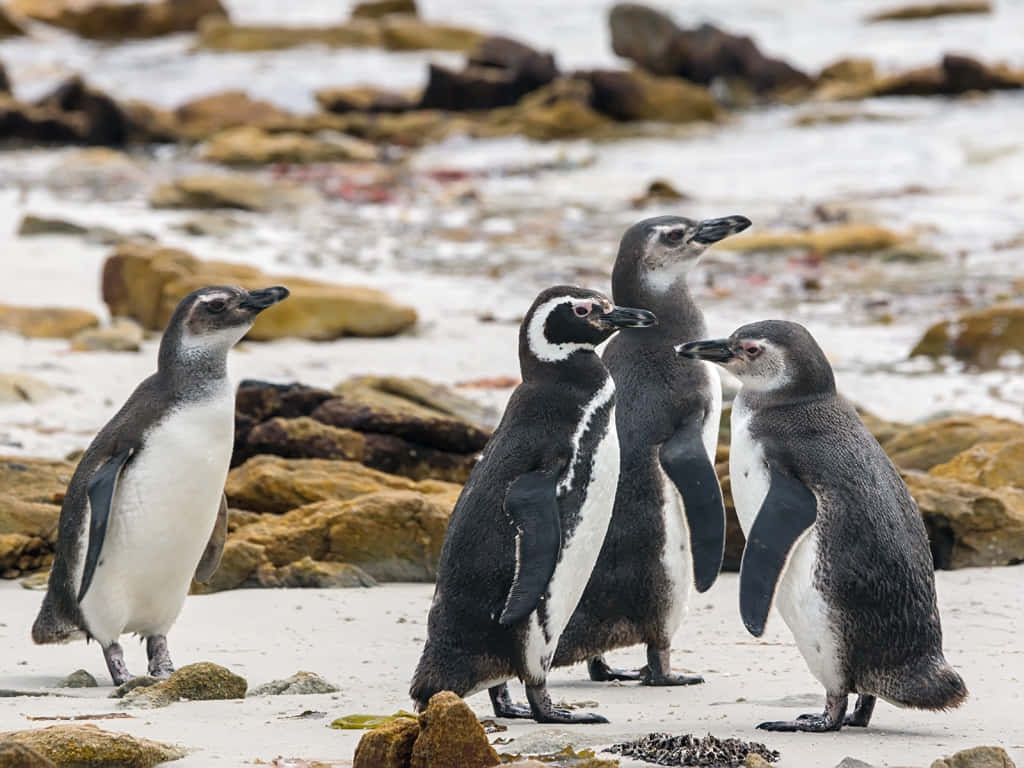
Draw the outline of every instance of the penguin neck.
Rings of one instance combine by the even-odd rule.
[[[587,347],[572,352],[564,359],[551,362],[541,361],[528,349],[521,351],[520,359],[522,379],[526,384],[539,381],[555,382],[557,386],[580,387],[582,382],[586,382],[586,388],[596,390],[603,386],[609,375],[605,366],[593,347]]]
[[[181,334],[167,331],[162,339],[158,359],[158,374],[174,400],[203,400],[220,392],[229,382],[226,357],[231,346],[190,344],[184,342]]]
[[[693,300],[686,281],[686,275],[682,274],[670,283],[663,286],[652,285],[643,279],[631,281],[614,281],[613,286],[613,299],[617,305],[647,309],[657,316],[657,325],[649,328],[624,328],[619,333],[638,343],[663,346],[666,340],[676,344],[701,338],[706,334],[706,328],[703,313]]]

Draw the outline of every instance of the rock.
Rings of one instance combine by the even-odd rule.
[[[351,12],[351,18],[379,18],[391,14],[402,14],[417,15],[418,11],[415,0],[363,0],[356,3]]]
[[[56,764],[37,751],[22,744],[2,743],[0,747],[0,768],[56,768]]]
[[[690,199],[689,196],[680,192],[667,181],[659,179],[656,179],[649,184],[643,194],[632,198],[631,203],[632,207],[637,208],[643,208],[653,204],[686,200]]]
[[[745,756],[742,764],[744,768],[771,768],[771,764],[760,755],[752,752]]]
[[[591,105],[595,110],[616,120],[625,121],[640,120],[679,123],[714,119],[718,112],[715,102],[707,89],[674,77],[658,77],[639,71],[632,72],[605,70],[597,70],[576,74],[591,85],[592,93]]]
[[[558,71],[553,54],[549,52],[541,52],[530,46],[510,38],[502,36],[488,36],[468,55],[468,65],[495,68],[515,72],[535,83],[537,87],[548,83],[558,76]]]
[[[850,757],[845,757],[840,763],[835,766],[835,768],[876,768],[873,765],[858,759]]]
[[[200,49],[244,52],[251,51],[283,49],[306,45],[321,45],[331,48],[366,47],[379,47],[382,43],[382,32],[379,24],[369,19],[356,19],[341,25],[305,27],[301,26],[241,25],[235,24],[224,18],[210,17],[203,20],[199,25],[196,47]]]
[[[1012,69],[1004,65],[988,65],[967,56],[946,54],[937,66],[921,67],[905,72],[879,77],[867,82],[838,83],[820,93],[825,97],[843,99],[859,99],[888,96],[953,96],[973,92],[984,92],[996,90],[1014,90],[1024,88],[1024,72]]]
[[[402,491],[456,498],[459,491],[458,485],[432,480],[416,481],[374,470],[352,461],[308,459],[285,459],[274,456],[256,456],[229,472],[225,492],[231,505],[256,512],[281,514],[314,502],[329,501],[347,501],[366,495],[388,490]],[[278,563],[282,565],[301,558],[302,554],[298,557]]]
[[[492,110],[473,131],[482,136],[522,135],[529,138],[544,141],[584,137],[599,137],[608,134],[611,125],[608,119],[590,107],[593,100],[592,88],[584,80],[556,79],[552,83],[524,96],[516,106]]]
[[[283,182],[272,182],[264,181],[242,174],[226,175],[201,175],[182,177],[159,186],[150,194],[149,203],[153,208],[188,208],[203,209],[224,208],[259,211],[282,207],[299,207],[315,200],[317,195],[310,190]]]
[[[341,690],[335,685],[331,684],[315,673],[300,671],[288,678],[272,681],[259,686],[247,693],[249,697],[273,695],[304,695],[333,693]]]
[[[869,22],[898,21],[928,19],[948,15],[977,14],[989,14],[993,11],[989,0],[946,0],[942,2],[909,5],[887,9],[871,14],[865,20]]]
[[[81,77],[76,75],[63,82],[52,92],[40,100],[37,105],[41,109],[51,109],[59,113],[68,113],[79,116],[82,127],[80,139],[86,143],[109,146],[122,146],[132,138],[134,128],[129,117],[115,100],[103,92],[89,87]]]
[[[420,733],[419,720],[412,718],[398,718],[377,728],[367,731],[361,738],[356,748],[352,766],[356,768],[408,768],[412,755],[413,745]]]
[[[135,689],[126,694],[119,705],[125,708],[151,709],[164,707],[181,700],[191,701],[236,699],[245,698],[247,686],[245,679],[220,666],[207,662],[200,662],[186,666],[174,671],[168,679],[152,685]]]
[[[79,669],[72,673],[59,683],[57,687],[70,688],[89,688],[98,687],[97,681],[87,670]]]
[[[764,56],[749,37],[732,35],[710,24],[704,24],[692,29],[681,29],[667,16],[643,5],[632,3],[617,3],[612,9],[609,16],[613,49],[616,54],[631,59],[650,72],[657,75],[681,77],[701,85],[708,85],[717,78],[734,78],[745,82],[758,93],[808,88],[811,82],[808,76],[781,60]]]
[[[719,245],[720,249],[745,252],[801,250],[827,255],[847,253],[867,253],[881,251],[905,244],[906,237],[886,229],[871,225],[850,224],[837,226],[821,230],[750,234],[725,240]]]
[[[872,83],[876,78],[876,68],[873,60],[866,58],[849,57],[840,59],[823,68],[819,74],[818,79],[819,85],[836,83],[851,84],[859,84]]]
[[[1004,749],[1000,747],[980,746],[956,752],[953,756],[935,760],[931,765],[931,768],[1015,768],[1015,764]]]
[[[516,72],[489,67],[471,66],[459,71],[436,64],[430,64],[427,85],[418,107],[424,109],[436,109],[452,111],[483,110],[513,105],[524,95],[540,86],[521,82]]]
[[[380,21],[381,42],[385,48],[396,51],[443,50],[470,52],[480,45],[485,36],[473,30],[451,25],[426,22],[416,16],[400,15],[384,16]]]
[[[997,366],[1001,357],[1008,352],[1024,353],[1024,304],[1000,304],[985,309],[968,311],[962,314],[954,321],[943,321],[930,327],[911,352],[911,356],[941,357],[947,355],[979,367],[988,368]]]
[[[386,143],[401,146],[416,147],[432,141],[440,140],[451,134],[458,132],[457,127],[467,134],[476,129],[475,124],[467,124],[454,119],[451,114],[438,110],[413,110],[397,114],[382,113],[374,114],[352,114],[345,116],[351,121],[347,127],[347,132],[376,143]]]
[[[0,140],[17,140],[32,144],[70,143],[83,142],[86,128],[80,115],[70,115],[48,108],[41,108],[18,102],[10,97],[0,95]]]
[[[462,698],[449,691],[443,691],[432,696],[426,709],[419,716],[420,733],[413,746],[409,768],[447,768],[454,765],[463,768],[484,768],[497,765],[501,762],[475,715]]]
[[[274,572],[262,571],[257,575],[261,586],[276,588],[360,588],[377,586],[376,580],[359,567],[348,563],[316,561],[307,556],[300,560],[278,568]]]
[[[5,96],[9,95],[11,91],[10,82],[7,75],[6,70],[0,61],[0,96]],[[5,35],[2,34],[4,22],[7,18],[2,7],[0,7],[0,39]]]
[[[32,214],[25,214],[22,219],[17,230],[18,236],[23,237],[42,235],[55,235],[82,236],[88,234],[89,228],[64,219],[39,216]]]
[[[136,352],[140,350],[143,338],[143,331],[141,326],[133,320],[128,318],[115,318],[109,326],[97,329],[87,329],[76,334],[71,341],[71,350],[78,351]]]
[[[0,373],[0,404],[13,403],[36,403],[52,398],[57,394],[57,390],[46,382],[30,375],[13,373]]]
[[[147,675],[139,675],[131,678],[125,682],[115,687],[108,698],[123,698],[129,693],[139,688],[147,687],[155,685],[161,682],[160,678],[154,677]]]
[[[76,2],[72,0],[9,0],[8,9],[22,16],[66,29],[82,37],[100,40],[122,40],[132,38],[148,38],[195,30],[200,19],[210,16],[227,16],[219,0],[170,0],[123,2],[108,0],[90,0],[86,2]]]
[[[981,443],[1000,443],[1024,439],[1024,425],[1014,421],[987,416],[952,416],[912,426],[882,442],[883,447],[897,466],[902,469],[927,471],[936,466],[950,461],[959,454]]]
[[[323,89],[316,92],[316,99],[321,108],[330,112],[342,114],[352,112],[381,113],[401,113],[415,109],[419,99],[413,99],[402,94],[370,86],[358,86],[356,87]]]
[[[293,115],[270,102],[253,98],[242,91],[230,90],[212,94],[184,103],[173,112],[175,130],[196,139],[204,138],[225,130],[242,126],[261,128],[279,126],[293,120]]]
[[[68,338],[85,329],[97,327],[99,323],[98,318],[91,311],[53,307],[28,307],[0,304],[0,331],[4,330],[17,333],[28,338]]]
[[[209,582],[203,584],[193,581],[190,594],[205,594],[238,588],[244,586],[260,586],[255,576],[260,567],[268,562],[265,548],[244,540],[232,540],[229,535],[229,539],[226,543],[221,563]]]
[[[354,137],[338,133],[322,134],[316,137],[293,133],[268,133],[256,127],[245,126],[230,129],[214,135],[204,147],[201,156],[205,161],[233,165],[264,165],[272,163],[286,163],[305,164],[319,162],[373,162],[379,158],[378,150],[373,144]]]
[[[121,768],[147,768],[164,762],[183,758],[188,752],[182,747],[135,737],[125,733],[102,730],[91,724],[77,725],[59,725],[14,732],[0,733],[0,743],[21,745],[34,750],[61,768],[102,768],[115,765]]]
[[[1008,486],[1024,489],[1024,439],[1002,442],[979,443],[958,454],[950,461],[933,467],[928,473],[935,477],[943,477],[991,489],[996,489]]]
[[[10,37],[23,36],[25,33],[22,27],[12,19],[6,8],[0,6],[0,39]],[[10,88],[4,71],[2,65],[0,65],[0,93],[9,92]]]
[[[24,589],[44,591],[48,588],[49,570],[43,571],[38,571],[22,578],[19,582]]]
[[[1024,560],[1024,490],[1008,486],[993,490],[943,477],[904,471],[904,479],[919,508],[927,530],[936,567],[946,569],[1013,564]]]
[[[299,383],[281,384],[252,380],[244,380],[239,384],[236,394],[236,411],[258,422],[275,417],[294,418],[309,415],[322,403],[337,396],[332,391],[307,386]]]
[[[367,457],[366,438],[358,431],[334,427],[305,416],[291,419],[274,418],[253,426],[246,434],[245,442],[236,449],[233,464],[241,454],[246,457],[267,454],[289,458],[341,459],[364,463]]]

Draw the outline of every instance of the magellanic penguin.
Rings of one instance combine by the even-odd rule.
[[[758,728],[777,731],[831,731],[846,725],[868,726],[877,696],[900,707],[943,709],[957,707],[968,695],[963,681],[944,659],[931,553],[920,514],[896,468],[864,425],[853,407],[837,394],[833,373],[824,353],[806,329],[793,322],[767,321],[743,326],[725,340],[692,342],[679,346],[679,355],[718,363],[738,377],[743,385],[731,411],[730,481],[738,517],[747,539],[740,571],[740,608],[744,625],[753,636],[762,635],[773,599],[813,674],[827,690],[824,714],[804,715],[794,721],[761,723]],[[853,714],[845,717],[848,693],[859,693]]]
[[[557,641],[577,603],[596,560],[610,519],[619,471],[619,445],[615,428],[615,385],[594,349],[620,328],[647,328],[657,321],[651,312],[614,306],[603,294],[570,286],[556,286],[539,294],[522,323],[518,340],[523,383],[513,392],[503,417],[466,484],[453,511],[442,548],[436,589],[428,620],[427,640],[409,692],[420,710],[435,693],[448,689],[464,697],[488,687],[496,716],[532,718],[540,722],[608,722],[601,716],[552,708],[545,682]],[[515,677],[525,682],[529,708],[511,703],[506,681]]]
[[[86,450],[69,484],[61,511],[55,557],[46,594],[31,632],[35,643],[65,642],[83,634],[99,642],[115,685],[130,679],[119,641],[120,634],[130,632],[146,638],[149,675],[165,677],[173,671],[165,637],[181,610],[193,576],[207,581],[219,564],[227,532],[227,507],[223,492],[234,440],[234,391],[226,369],[228,351],[242,338],[260,312],[288,296],[287,288],[275,287],[254,291],[219,286],[199,289],[179,301],[160,343],[157,373],[144,380]]]
[[[620,404],[616,417],[622,452],[621,473],[612,520],[599,558],[580,603],[560,641],[553,665],[562,666],[587,660],[591,680],[640,680],[647,685],[682,685],[702,682],[701,676],[672,674],[670,662],[671,640],[684,615],[691,584],[702,593],[715,582],[724,554],[725,511],[714,467],[721,409],[721,388],[716,366],[673,356],[672,348],[682,340],[698,339],[706,334],[703,316],[688,292],[687,276],[708,246],[748,227],[751,221],[741,216],[695,221],[673,215],[640,220],[624,233],[613,270],[612,297],[617,303],[648,308],[658,316],[658,328],[642,332],[624,331],[610,341],[602,357],[615,382]],[[645,642],[648,665],[639,671],[610,669],[601,654],[609,650]]]

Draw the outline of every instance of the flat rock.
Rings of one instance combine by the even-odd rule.
[[[931,326],[911,351],[911,356],[939,357],[947,355],[982,368],[990,368],[998,365],[1001,357],[1008,353],[1024,354],[1024,304],[1013,304],[1009,303],[963,313],[954,320],[944,321]]]
[[[274,588],[361,588],[377,586],[377,581],[358,566],[342,562],[327,562],[314,560],[307,556],[300,560],[275,569],[259,568],[257,576],[260,586]]]
[[[0,373],[0,404],[11,403],[35,403],[47,400],[57,395],[57,390],[46,382],[38,378],[26,374],[10,373]]]
[[[147,38],[194,30],[202,17],[227,15],[219,0],[159,0],[155,2],[118,2],[103,0],[89,0],[85,2],[69,0],[9,0],[8,7],[14,13],[68,30],[82,37],[100,40],[118,40],[134,38]]]
[[[86,329],[76,334],[71,340],[71,350],[76,351],[88,352],[95,351],[118,352],[138,352],[141,348],[143,337],[143,330],[140,324],[130,318],[115,318],[110,325],[100,328]]]
[[[943,2],[914,4],[889,8],[872,14],[865,19],[870,22],[895,21],[907,21],[927,19],[950,15],[979,14],[991,14],[993,5],[987,0],[948,0]]]
[[[931,768],[1015,768],[1015,764],[1003,748],[991,746],[980,746],[960,751],[949,757],[936,760],[931,764]]]
[[[315,673],[303,671],[299,671],[294,675],[284,679],[272,681],[261,685],[248,692],[249,697],[273,695],[301,695],[334,693],[340,690],[337,686],[331,684]]]
[[[269,133],[253,126],[244,126],[226,130],[211,137],[202,152],[202,158],[210,162],[239,166],[265,165],[272,163],[306,164],[320,162],[372,162],[378,160],[379,152],[373,144],[354,137],[338,133],[310,136],[294,133]]]
[[[821,229],[790,232],[768,232],[742,235],[722,242],[719,247],[725,250],[745,252],[774,251],[807,251],[828,255],[848,253],[865,253],[878,252],[905,244],[907,240],[906,236],[881,227],[870,225],[850,224]]]
[[[187,750],[179,746],[138,738],[125,733],[102,730],[94,725],[58,725],[22,731],[0,733],[0,743],[26,746],[42,755],[60,768],[107,768],[115,765],[121,768],[146,768],[185,757]]]
[[[0,304],[0,331],[4,330],[16,333],[29,338],[69,338],[82,330],[99,326],[99,318],[94,314],[86,310],[55,307],[29,307]]]
[[[316,92],[316,99],[321,108],[329,112],[343,114],[353,112],[376,113],[400,113],[415,109],[420,98],[371,86],[356,86],[354,87],[330,88],[322,89]]]
[[[307,45],[322,45],[330,48],[379,47],[383,42],[381,27],[375,20],[360,18],[342,24],[327,26],[274,25],[250,25],[236,24],[227,19],[212,17],[203,20],[199,25],[196,47],[208,50],[241,51],[275,50]]]
[[[383,17],[380,21],[381,42],[384,48],[397,51],[439,50],[470,52],[480,45],[485,36],[475,30],[448,24],[427,22],[415,16],[396,14]]]
[[[267,128],[280,126],[294,120],[294,115],[271,102],[251,97],[243,91],[229,90],[211,94],[188,101],[175,109],[171,116],[175,131],[197,140],[237,127]]]
[[[151,709],[164,707],[182,700],[194,701],[207,700],[239,699],[245,697],[247,686],[245,679],[220,666],[207,662],[199,662],[181,668],[172,673],[169,678],[152,685],[137,688],[125,694],[120,704],[123,708]]]
[[[156,187],[149,196],[149,204],[156,209],[169,208],[213,209],[222,208],[255,211],[265,211],[274,208],[288,208],[301,206],[316,200],[316,194],[308,189],[280,181],[266,181],[242,174],[220,174],[182,177]]]
[[[720,112],[708,89],[675,77],[661,77],[640,71],[593,70],[574,74],[590,83],[592,91],[591,105],[595,110],[616,120],[625,121],[654,121],[676,123],[713,120]]]
[[[1024,489],[1024,439],[1001,442],[978,443],[958,454],[948,462],[933,467],[929,472],[930,476],[947,478],[992,489],[1007,487],[1014,487]]]
[[[937,419],[900,429],[886,439],[879,438],[883,447],[898,467],[909,470],[929,470],[933,467],[950,461],[959,454],[980,443],[999,443],[1024,439],[1024,424],[1012,420],[980,415],[962,415]]]
[[[415,0],[363,0],[354,5],[351,12],[352,18],[379,18],[394,13],[402,14],[417,15],[418,11]]]
[[[484,768],[499,765],[501,761],[473,712],[461,697],[449,691],[443,691],[431,697],[427,707],[419,716],[420,733],[413,745],[409,767],[414,768],[448,768],[453,765],[462,768]]]

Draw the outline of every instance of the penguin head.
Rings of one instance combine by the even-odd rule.
[[[824,353],[811,334],[801,325],[790,321],[768,320],[742,326],[726,339],[690,342],[676,347],[677,355],[717,363],[739,378],[745,390],[767,393],[784,391],[788,394],[822,394],[836,391],[832,369]]]
[[[633,284],[642,281],[648,288],[660,292],[665,291],[686,274],[698,261],[709,245],[748,228],[752,223],[746,217],[735,215],[716,219],[695,220],[679,216],[662,216],[645,219],[631,226],[622,237],[612,279],[618,297],[619,285],[625,283]]]
[[[550,288],[538,295],[523,321],[520,332],[520,354],[524,367],[529,360],[550,363],[566,360],[576,351],[591,352],[620,328],[654,326],[657,320],[654,314],[646,310],[615,306],[608,297],[598,291],[563,285]]]
[[[177,358],[190,355],[224,354],[246,334],[261,311],[287,298],[289,290],[281,286],[249,291],[239,287],[225,286],[210,286],[196,290],[181,299],[170,319],[161,344],[161,360],[164,356],[165,344],[171,356]]]

